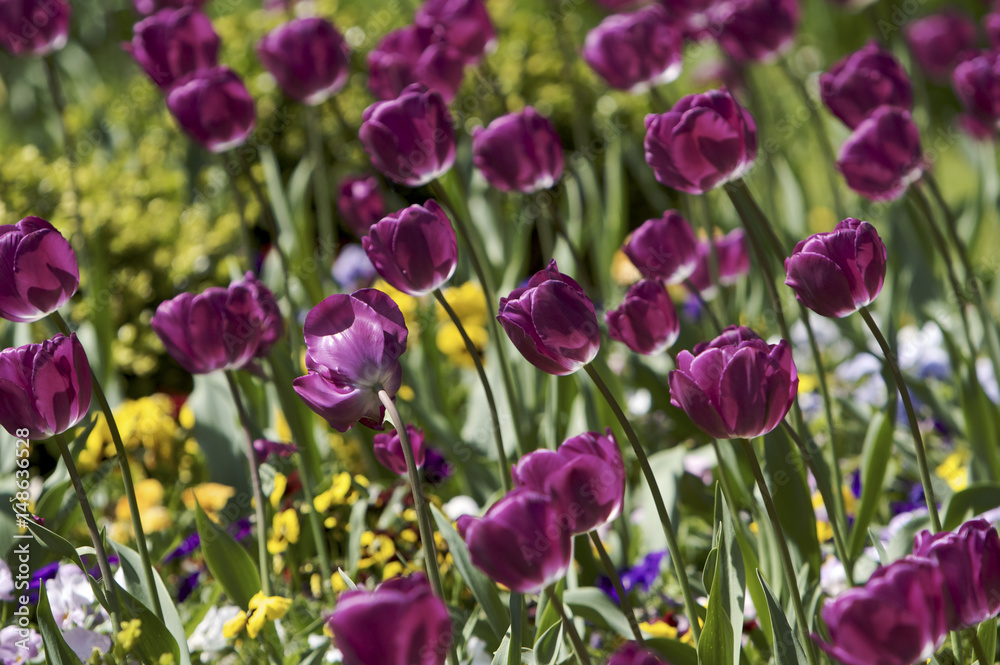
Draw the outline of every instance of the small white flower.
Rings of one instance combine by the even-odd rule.
[[[459,516],[468,515],[476,516],[480,509],[476,501],[468,496],[460,495],[453,498],[443,505],[443,511],[450,520],[457,520]]]
[[[0,601],[11,602],[14,598],[14,581],[10,570],[6,562],[0,557]]]
[[[229,642],[223,635],[223,625],[240,613],[240,609],[235,606],[218,607],[212,606],[188,639],[188,649],[192,652],[201,652],[201,660],[206,663],[212,660],[215,653],[224,649],[228,646]]]

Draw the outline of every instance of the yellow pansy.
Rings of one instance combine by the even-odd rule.
[[[249,605],[249,612],[246,619],[246,632],[254,640],[268,621],[274,621],[283,617],[291,606],[291,600],[280,596],[264,596],[263,592],[259,592],[251,598]]]
[[[398,561],[393,561],[388,563],[383,567],[382,576],[383,581],[402,575],[405,570],[404,565]]]
[[[352,487],[352,477],[350,473],[346,472],[341,472],[335,476],[329,489],[315,496],[313,502],[313,507],[320,513],[326,513],[331,507],[348,503],[347,500]]]
[[[467,348],[459,330],[452,322],[446,322],[439,327],[436,337],[436,346],[452,363],[464,367],[471,368],[475,367],[474,361]],[[488,342],[489,335],[485,327],[477,325],[464,324],[467,334],[481,357]]]
[[[141,619],[135,619],[130,621],[126,621],[121,624],[121,629],[117,637],[117,643],[121,646],[124,651],[128,652],[132,650],[136,644],[141,634]]]
[[[363,556],[358,563],[360,569],[366,569],[377,564],[383,564],[387,562],[395,556],[396,552],[395,544],[391,538],[382,534],[376,534],[371,531],[365,531],[360,538],[360,542]]]
[[[145,532],[150,533],[161,531],[172,526],[173,522],[171,514],[162,504],[164,496],[164,490],[161,483],[154,479],[143,479],[135,484],[135,495],[141,524]],[[121,497],[115,506],[115,520],[111,528],[112,538],[120,542],[126,542],[134,537],[134,532],[131,520],[131,513],[127,497]]]
[[[676,627],[664,621],[656,621],[655,623],[641,622],[639,625],[640,630],[645,634],[651,637],[677,639],[678,631]]]
[[[276,513],[273,518],[272,533],[267,542],[267,549],[272,554],[278,554],[287,551],[289,544],[297,543],[300,535],[300,525],[296,509],[289,509],[284,511]]]
[[[799,379],[798,392],[800,394],[806,394],[818,390],[819,386],[818,375],[801,373],[797,375]]]
[[[622,286],[628,286],[637,282],[641,279],[642,275],[623,251],[619,248],[613,255],[610,273],[614,282]]]
[[[443,294],[457,317],[467,326],[482,326],[486,324],[488,315],[484,291],[477,282],[466,282],[461,285],[444,289]],[[437,320],[441,323],[451,322],[451,318],[443,307],[439,303],[435,303],[435,312]]]
[[[273,510],[277,510],[288,484],[288,480],[286,476],[280,472],[276,472],[273,481],[273,489],[269,497],[269,501]]]
[[[968,464],[970,456],[969,451],[965,449],[961,449],[953,452],[946,457],[942,464],[937,467],[935,471],[936,475],[946,481],[952,490],[956,492],[963,490],[968,486]]]
[[[211,519],[218,521],[217,513],[223,509],[228,502],[235,494],[235,488],[214,482],[200,484],[192,488],[188,488],[181,493],[181,499],[187,510],[194,510],[197,502]]]
[[[161,462],[171,463],[178,426],[173,416],[173,403],[170,397],[160,392],[151,396],[125,402],[115,409],[114,415],[123,443],[127,450],[143,449],[143,462],[149,468],[154,468]],[[85,471],[93,470],[103,457],[110,457],[116,455],[110,429],[103,414],[99,414],[97,423],[88,437],[85,448],[79,457]]]
[[[247,613],[241,610],[237,615],[225,623],[223,627],[223,636],[227,639],[231,639],[237,636],[243,631],[247,623]]]

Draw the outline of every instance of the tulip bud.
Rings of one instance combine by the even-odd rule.
[[[729,181],[737,179],[750,169],[757,152],[756,126],[748,111],[739,105],[729,92],[723,89],[683,97],[668,113],[647,115],[645,119],[646,133],[644,144],[646,161],[653,170],[658,181],[669,187],[693,194],[701,194]]]
[[[67,0],[4,0],[0,5],[0,46],[12,55],[41,57],[63,48],[68,40],[71,8]]]
[[[398,475],[406,477],[408,472],[401,441],[397,431],[393,430],[392,432],[375,434],[373,442],[375,458],[384,466]],[[407,423],[406,430],[414,456],[416,468],[423,468],[425,460],[424,432]]]
[[[644,222],[628,239],[622,249],[643,276],[650,279],[660,279],[669,284],[684,282],[696,268],[697,252],[695,235],[689,223],[675,210],[667,210],[661,219],[650,219]]]
[[[272,75],[287,96],[299,102],[312,106],[320,104],[343,88],[349,76],[349,68],[344,40],[333,24],[326,20],[313,17],[292,20],[279,26],[266,35],[257,45],[257,55],[259,60]]]
[[[337,208],[343,222],[357,237],[361,238],[367,235],[369,228],[385,216],[386,207],[378,188],[378,179],[371,175],[346,177],[340,184],[337,202]]]
[[[719,285],[726,286],[733,284],[741,277],[749,273],[750,261],[744,230],[736,229],[727,234],[710,240],[699,240],[697,247],[698,258],[695,270],[687,281],[695,287],[705,299],[715,298],[716,288],[712,281],[712,274],[710,265],[712,250],[710,243],[714,244],[717,263]]]
[[[794,290],[799,301],[823,317],[842,318],[873,302],[882,289],[886,270],[887,251],[875,228],[867,222],[849,218],[839,223],[833,232],[816,234],[797,244],[791,256],[785,260],[786,284]]]
[[[614,88],[629,91],[635,94],[644,92],[651,87],[671,82],[679,76],[682,66],[682,35],[671,21],[665,9],[658,3],[629,14],[616,14],[608,17],[587,34],[582,54],[587,64]]]
[[[495,29],[485,6],[482,0],[426,0],[415,15],[415,25],[431,28],[461,53],[466,64],[473,64],[482,58],[484,53],[494,50],[497,42]]]
[[[546,118],[540,115],[530,106],[519,113],[510,113],[493,120],[487,128],[476,128],[473,133],[473,162],[492,186],[504,192],[515,191],[530,193],[552,187],[561,177],[563,169],[563,158],[561,141],[552,123]]]
[[[16,322],[30,322],[37,321],[63,306],[77,291],[79,283],[79,270],[76,256],[68,241],[46,220],[30,215],[14,225],[0,225],[0,317]]]
[[[673,345],[679,336],[680,325],[674,305],[665,287],[657,280],[645,279],[630,287],[623,302],[617,309],[609,311],[606,316],[610,337],[627,345],[632,351],[646,355],[657,355]]]
[[[274,295],[253,273],[248,271],[243,279],[232,283],[229,289],[240,288],[245,288],[249,293],[256,311],[251,314],[249,319],[250,325],[260,330],[260,337],[254,357],[267,357],[272,347],[284,334],[284,322],[281,312]]]
[[[167,97],[167,106],[183,130],[197,142],[210,151],[216,153],[224,152],[245,142],[255,126],[254,103],[242,80],[227,66],[200,70],[177,82]]]
[[[199,70],[216,67],[220,41],[209,18],[199,10],[191,7],[179,9],[164,9],[135,24],[132,42],[123,45],[154,83],[167,92],[179,80]]]
[[[32,344],[4,349],[0,355],[0,423],[12,436],[34,440],[41,440],[66,431],[80,422],[86,415],[90,407],[92,394],[92,375],[86,354],[75,334],[66,337],[60,334],[40,344]]]
[[[600,344],[600,334],[594,305],[574,279],[560,273],[553,258],[546,269],[535,274],[526,285],[511,292],[509,296],[501,299],[497,318],[513,343],[527,360],[541,370],[554,375],[567,375],[577,371],[596,357]]]
[[[820,90],[823,101],[833,114],[849,127],[853,129],[877,107],[887,105],[907,110],[912,107],[912,96],[910,80],[902,66],[890,52],[873,42],[839,61],[827,72],[820,75]]]
[[[369,79],[369,88],[376,97],[383,100],[394,100],[408,85],[419,84],[441,95],[445,102],[451,102],[460,88],[464,74],[464,59],[460,51],[448,43],[431,28],[412,25],[389,32],[368,55]]]
[[[775,60],[792,45],[800,16],[799,0],[738,0],[734,2],[721,2],[711,14],[715,23],[722,26],[718,41],[722,49],[738,62],[767,62]]]
[[[390,214],[370,228],[367,236],[362,239],[362,245],[379,275],[394,287],[410,295],[417,296],[425,295],[439,288],[451,278],[457,266],[457,239],[449,219],[443,209],[431,198],[422,206],[416,204],[402,210]]]
[[[970,115],[988,127],[993,128],[1000,122],[1000,53],[993,51],[984,51],[957,64],[952,74],[952,82],[956,95]]]
[[[857,127],[842,147],[837,165],[851,189],[874,201],[893,200],[902,196],[910,184],[920,178],[924,170],[918,130],[908,111],[886,106],[877,109]]]
[[[939,80],[946,80],[963,53],[973,48],[976,40],[977,25],[965,15],[953,10],[947,10],[910,23],[904,30],[904,36],[916,60],[931,78]]]
[[[441,95],[415,84],[408,87],[395,100],[376,102],[364,111],[359,137],[374,166],[387,177],[399,183],[414,187],[428,183],[449,170],[455,160],[455,132],[451,116]]]

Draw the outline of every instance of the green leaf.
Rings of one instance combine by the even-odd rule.
[[[338,573],[341,578],[345,583],[350,590],[357,590],[357,587],[355,583],[347,573],[343,569],[338,567]]]
[[[678,520],[677,509],[677,479],[684,473],[683,460],[686,449],[679,447],[649,455],[649,462],[671,520],[676,524]],[[640,529],[642,540],[641,551],[657,551],[667,549],[666,537],[658,516],[652,495],[643,477],[633,491],[633,506],[643,508]]]
[[[580,587],[573,589],[567,589],[563,595],[563,603],[571,609],[574,615],[598,625],[603,628],[613,630],[627,639],[634,639],[631,629],[619,606],[612,602],[603,591],[595,587]]]
[[[123,622],[137,619],[141,621],[140,629],[141,633],[133,650],[146,665],[157,665],[164,654],[171,654],[174,664],[180,660],[180,649],[170,630],[156,616],[149,608],[115,582],[119,599],[121,603]],[[178,634],[183,637],[182,631]]]
[[[560,648],[563,640],[563,624],[560,622],[551,626],[543,633],[539,636],[534,645],[533,651],[535,662],[539,665],[551,665],[557,661],[561,650]]]
[[[52,615],[44,583],[39,588],[39,600],[36,613],[36,618],[45,649],[46,662],[50,665],[82,665],[80,660],[65,641]]]
[[[974,454],[974,458],[978,461],[977,468],[991,481],[1000,482],[1000,449],[996,444],[1000,434],[997,430],[998,426],[997,410],[986,394],[978,380],[975,370],[971,368],[965,372],[961,388],[961,404],[965,420],[966,435]]]
[[[664,656],[667,662],[673,665],[698,665],[698,652],[693,646],[675,639],[662,637],[660,638],[649,638],[645,640],[646,646]]]
[[[500,645],[494,654],[494,656],[491,665],[507,665],[509,648],[509,635],[506,635],[503,639]]]
[[[869,537],[878,554],[881,565],[889,565],[890,560],[885,548],[881,541],[880,537],[870,528],[868,530]]]
[[[697,651],[701,665],[732,665],[734,658],[734,634],[726,608],[730,600],[722,593],[715,592],[710,595],[708,605],[705,624],[698,644]],[[716,566],[712,589],[721,589],[726,584],[723,580],[726,575],[723,571],[724,566],[721,564],[722,554],[720,554],[720,564]]]
[[[767,604],[767,611],[769,615],[772,628],[772,647],[775,661],[775,665],[805,665],[807,661],[803,648],[792,629],[779,603],[758,570],[756,575],[765,593]]]
[[[889,415],[882,413],[876,414],[868,428],[862,450],[861,465],[862,492],[852,528],[848,548],[850,557],[853,561],[862,553],[869,526],[882,496],[886,472],[892,451],[895,422],[895,412]]]
[[[73,561],[87,576],[96,598],[103,608],[110,613],[110,606],[103,586],[87,573],[88,568],[84,563],[79,552],[64,538],[31,519],[27,519],[26,524],[27,528],[42,546],[58,556]]]
[[[496,589],[496,585],[472,563],[466,544],[452,526],[451,522],[436,506],[432,506],[432,515],[439,531],[447,544],[458,572],[469,587],[480,606],[483,610],[490,625],[497,638],[502,638],[511,624],[510,616]]]
[[[191,407],[195,422],[191,434],[205,454],[211,481],[234,487],[238,493],[250,494],[250,489],[244,451],[243,430],[238,424],[238,417],[226,379],[222,372],[194,375],[194,388],[187,403]]]
[[[201,546],[205,561],[211,574],[220,584],[232,602],[247,611],[250,599],[261,590],[260,576],[255,563],[246,551],[229,533],[212,522],[196,500],[196,525],[201,541]]]
[[[976,483],[952,495],[948,501],[943,512],[943,528],[950,531],[960,526],[964,521],[972,516],[1000,506],[1000,483]]]
[[[805,480],[799,451],[793,448],[784,432],[776,431],[764,436],[764,454],[766,459],[767,473],[771,480],[775,507],[794,563],[798,564],[796,557],[810,565],[810,580],[818,579],[820,564],[820,553],[815,516],[810,492]],[[817,453],[814,458],[822,457]]]
[[[350,528],[348,542],[348,572],[352,577],[357,575],[361,551],[361,537],[365,530],[365,524],[368,508],[368,502],[366,498],[359,498],[351,508],[349,522]]]
[[[715,515],[716,523],[721,525],[718,549],[718,566],[720,570],[720,584],[717,588],[713,583],[713,595],[719,594],[725,602],[724,608],[729,618],[733,637],[742,635],[745,594],[745,571],[740,549],[735,536],[732,517],[727,502],[717,485]],[[740,665],[740,650],[734,641],[733,665]]]
[[[997,639],[997,618],[994,617],[983,622],[979,625],[977,634],[980,642],[987,657],[996,653]]]
[[[510,623],[510,638],[507,665],[520,665],[520,656],[522,652],[522,600],[522,595],[517,592],[511,592],[509,599],[509,604],[511,620]]]

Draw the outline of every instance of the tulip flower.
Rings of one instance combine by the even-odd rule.
[[[558,506],[548,496],[526,488],[518,488],[508,493],[496,503],[480,518],[467,518],[460,521],[460,529],[467,544],[472,562],[493,580],[521,593],[536,593],[565,576],[572,561],[572,529],[575,522],[568,516],[560,513]]]
[[[67,337],[59,334],[45,342],[4,349],[0,354],[0,423],[12,436],[34,440],[41,440],[66,431],[80,422],[88,413],[92,395],[92,378],[86,352],[74,333]]]
[[[877,109],[857,127],[842,147],[837,165],[851,188],[863,196],[874,201],[893,200],[902,196],[910,184],[921,177],[924,168],[918,130],[908,112],[888,105]]]
[[[398,577],[382,583],[374,592],[359,590],[346,591],[339,596],[333,611],[327,621],[337,647],[343,655],[343,665],[441,665],[445,662],[452,639],[451,623],[446,604],[440,599],[433,595],[430,584],[421,572],[407,577]]]
[[[944,580],[944,600],[947,628],[951,630],[972,627],[1000,613],[1000,537],[994,527],[983,518],[963,524],[957,532],[940,532],[934,535],[925,529],[915,537],[914,555],[930,559],[936,563]]]
[[[931,78],[941,80],[946,80],[963,53],[973,48],[976,40],[977,27],[975,23],[962,13],[950,9],[909,23],[904,30],[904,36],[916,60]]]
[[[193,139],[211,152],[218,153],[224,152],[245,142],[255,126],[254,103],[242,80],[227,66],[200,70],[177,82],[167,97],[167,106],[179,125]]]
[[[345,225],[358,237],[363,237],[367,234],[370,227],[385,216],[386,207],[378,188],[378,181],[372,174],[346,177],[339,186],[337,202],[337,209]]]
[[[656,654],[648,649],[641,647],[636,642],[628,642],[610,657],[605,665],[666,665],[666,661]]]
[[[653,170],[658,181],[669,187],[693,194],[701,194],[727,182],[737,179],[749,170],[757,151],[756,126],[749,112],[738,104],[730,93],[723,89],[683,97],[668,113],[647,115],[645,119],[646,133],[644,144],[646,161]]]
[[[272,75],[287,96],[299,102],[312,106],[320,104],[343,88],[349,76],[349,67],[344,39],[331,22],[320,18],[311,17],[292,20],[279,26],[266,35],[258,44],[256,50],[258,59]]]
[[[769,62],[776,59],[791,46],[800,17],[800,7],[797,0],[741,0],[737,2],[721,2],[711,14],[714,24],[721,26],[718,42],[722,49],[737,62]]]
[[[842,318],[871,303],[881,291],[886,273],[887,250],[875,229],[870,223],[848,218],[839,223],[833,232],[816,234],[797,244],[791,256],[785,260],[786,284],[794,290],[799,301],[819,315],[833,318]]]
[[[629,14],[616,14],[608,17],[587,34],[582,53],[587,64],[614,88],[629,91],[635,94],[644,92],[651,87],[671,82],[679,76],[682,66],[682,36],[663,7],[657,3]]]
[[[878,106],[887,105],[907,110],[912,108],[912,92],[909,78],[899,61],[887,50],[874,41],[861,49],[850,54],[833,65],[829,71],[821,74],[819,78],[821,97],[832,113],[852,130]]]
[[[255,354],[256,357],[266,357],[274,344],[284,333],[284,322],[281,312],[274,295],[253,273],[248,271],[242,280],[238,280],[232,283],[229,289],[240,288],[246,288],[249,292],[253,303],[256,307],[256,311],[250,315],[249,321],[251,326],[260,329],[261,333]]]
[[[76,293],[79,283],[79,270],[76,256],[68,241],[46,220],[30,215],[14,225],[0,225],[0,317],[16,322],[31,322],[39,320],[62,306]]]
[[[163,9],[177,9],[185,7],[189,7],[200,8],[208,0],[132,0],[133,7],[139,15],[147,16]]]
[[[430,199],[423,206],[415,204],[402,210],[390,214],[370,228],[367,236],[362,239],[362,244],[369,258],[379,275],[392,286],[412,296],[423,296],[439,288],[451,278],[457,266],[457,239],[448,216],[436,201]]]
[[[877,569],[864,587],[855,587],[826,602],[821,614],[831,637],[828,644],[814,634],[813,640],[834,658],[846,665],[909,665],[926,659],[934,652],[946,633],[943,590],[944,580],[940,570],[931,560],[915,557],[905,557],[889,565]]]
[[[198,9],[191,7],[178,9],[164,9],[144,19],[135,25],[132,42],[123,45],[154,83],[167,92],[179,80],[199,70],[216,67],[220,41],[212,26],[210,19]]]
[[[399,476],[407,476],[408,472],[400,438],[397,431],[386,433],[379,433],[374,436],[374,457],[384,466]],[[416,468],[424,467],[426,453],[424,444],[425,438],[423,431],[407,423],[406,430],[414,456]]]
[[[952,82],[956,95],[971,116],[990,128],[995,128],[1000,121],[1000,52],[992,51],[984,51],[957,64],[952,74]]]
[[[304,327],[307,375],[296,378],[293,383],[295,390],[311,409],[324,418],[334,428],[342,433],[358,422],[372,429],[382,430],[384,408],[377,394],[382,389],[393,399],[401,384],[402,372],[399,359],[406,347],[407,331],[404,318],[397,305],[383,292],[373,289],[363,289],[350,294],[336,294],[328,297],[313,308],[307,316]]]
[[[745,234],[742,229],[735,229],[729,233],[711,240],[699,240],[697,247],[698,258],[695,270],[689,278],[688,283],[693,286],[707,299],[714,297],[716,290],[713,283],[710,264],[711,252],[710,242],[714,244],[717,262],[719,284],[725,286],[733,284],[741,277],[749,273],[750,261]]]
[[[441,95],[415,84],[406,88],[396,99],[374,103],[365,110],[359,137],[374,166],[388,178],[411,187],[417,187],[430,182],[450,169],[455,159],[455,133],[450,114]]]
[[[526,107],[523,111],[502,116],[492,121],[487,128],[476,128],[473,133],[473,163],[479,169],[491,186],[506,192],[515,191],[530,193],[552,187],[561,177],[563,170],[563,158],[561,141],[552,123],[546,118],[540,115],[531,107]]]
[[[676,210],[667,210],[661,219],[648,219],[630,236],[622,249],[630,260],[645,278],[660,279],[669,284],[681,283],[690,276],[696,267],[697,257],[697,245],[694,233],[689,223]]]
[[[67,0],[4,0],[0,5],[0,46],[12,55],[42,57],[63,48],[68,40],[71,7]]]
[[[673,345],[679,336],[680,324],[674,305],[666,289],[660,281],[647,279],[641,281],[629,288],[624,300],[618,308],[607,313],[606,318],[610,337],[625,344],[634,352],[646,355],[657,355]]]
[[[748,329],[731,326],[712,342],[696,346],[692,352],[682,351],[677,356],[677,368],[668,374],[672,405],[682,409],[700,429],[713,438],[750,439],[767,433],[777,427],[789,410],[797,394],[798,378],[789,343],[785,340],[770,346]]]
[[[561,521],[566,524],[573,534],[587,533],[617,517],[621,512],[625,486],[625,467],[618,444],[610,428],[604,433],[588,432],[566,440],[556,451],[543,449],[532,452],[521,458],[511,471],[515,486],[529,489],[549,497]]]
[[[501,300],[497,318],[513,343],[527,360],[541,370],[559,376],[574,373],[596,357],[600,344],[600,334],[594,306],[575,280],[560,273],[554,258],[545,269],[535,274],[524,287],[517,288]]]
[[[983,24],[991,47],[995,49],[1000,47],[1000,12],[994,11],[983,17]]]
[[[480,60],[485,53],[495,49],[497,40],[495,29],[485,6],[482,0],[426,0],[417,11],[414,20],[416,25],[432,29],[462,54],[466,64],[473,64]]]
[[[465,61],[461,52],[446,41],[432,28],[410,25],[388,33],[368,55],[369,88],[376,97],[383,100],[394,100],[408,85],[419,84],[441,95],[445,102],[451,102],[461,86]]]

